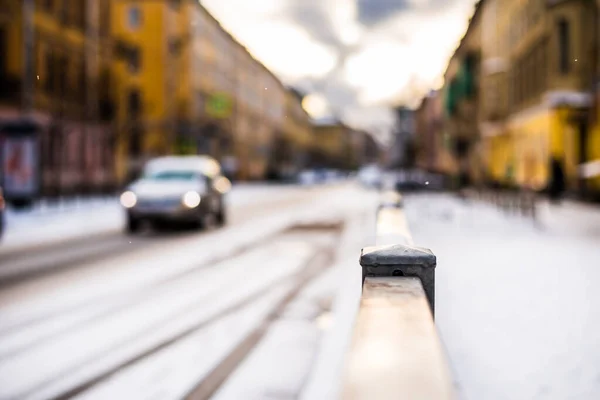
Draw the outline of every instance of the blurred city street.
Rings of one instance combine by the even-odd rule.
[[[50,247],[38,238],[33,252],[8,247],[0,253],[0,320],[0,398],[42,399],[72,397],[86,399],[128,398],[301,399],[335,398],[360,294],[359,248],[373,243],[375,210],[380,195],[348,182],[314,187],[252,185],[236,187],[230,194],[231,220],[228,226],[199,233],[187,230],[150,231],[133,238],[116,231],[122,222],[116,212],[113,227],[88,219],[87,237],[65,237]],[[504,213],[484,203],[447,194],[406,194],[405,209],[417,245],[431,248],[438,257],[436,322],[462,399],[595,398],[600,395],[600,296],[593,284],[600,278],[596,260],[600,259],[600,209],[572,202],[552,206],[541,201],[538,221]]]
[[[600,395],[600,0],[0,0],[0,400],[40,399],[131,400],[599,400]]]
[[[124,223],[117,213],[106,213],[105,218],[115,218],[113,225],[79,217],[79,227],[87,234],[100,227],[96,236],[65,238],[51,247],[38,240],[34,250],[3,248],[0,257],[2,276],[0,297],[0,398],[125,398],[207,398],[220,388],[215,398],[239,399],[239,391],[256,394],[242,397],[264,399],[267,392],[299,395],[314,363],[322,330],[326,329],[336,289],[346,280],[340,278],[336,260],[351,257],[354,298],[358,302],[360,269],[355,263],[360,247],[367,244],[363,227],[375,206],[376,197],[347,184],[307,189],[298,187],[242,187],[232,190],[230,201],[230,223],[227,227],[200,233],[185,231],[149,232],[133,238],[115,230]],[[250,356],[225,385],[220,385],[253,350]],[[274,373],[282,376],[278,381],[267,377]],[[60,224],[60,216],[45,217]]]

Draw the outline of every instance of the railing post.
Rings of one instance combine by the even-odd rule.
[[[368,247],[362,249],[360,260],[362,268],[362,281],[364,285],[365,277],[416,277],[420,279],[426,295],[431,311],[434,316],[435,296],[435,278],[436,256],[429,249],[420,247],[401,244],[396,245]]]

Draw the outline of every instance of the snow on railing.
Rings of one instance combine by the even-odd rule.
[[[402,199],[398,196],[395,202],[389,200],[392,196],[388,195],[378,211],[377,226],[377,246],[362,249],[360,261],[363,279],[363,291],[353,337],[353,343],[348,356],[341,398],[345,400],[427,399],[434,400],[447,400],[456,397],[444,350],[438,337],[433,318],[435,298],[435,277],[436,257],[429,249],[414,246],[402,207]]]
[[[479,190],[470,190],[466,195],[471,198],[491,204],[502,210],[508,214],[517,214],[524,217],[528,217],[535,222],[537,221],[537,196],[535,192],[530,190],[519,190],[515,191],[503,190],[493,190],[481,189]]]

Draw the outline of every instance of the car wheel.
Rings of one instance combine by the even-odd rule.
[[[128,216],[126,227],[126,232],[130,234],[133,234],[139,232],[141,225],[141,221],[138,219],[131,216]]]
[[[205,230],[209,225],[209,219],[205,213],[201,213],[203,214],[199,216],[192,221],[192,228],[199,230]]]
[[[216,216],[216,221],[219,227],[220,226],[224,226],[226,223],[227,218],[225,209],[223,205],[222,204]]]

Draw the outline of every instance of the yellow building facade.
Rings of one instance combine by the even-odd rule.
[[[582,189],[577,167],[593,157],[595,135],[587,122],[592,102],[590,91],[595,62],[590,55],[599,38],[588,33],[594,30],[594,3],[585,1],[553,2],[506,0],[483,0],[481,4],[484,22],[482,38],[483,70],[481,81],[485,92],[483,117],[480,122],[487,163],[487,173],[494,182],[542,190],[551,179],[549,171],[550,159],[559,159],[566,174],[568,187],[573,190]]]
[[[592,161],[600,162],[600,47],[600,43],[597,43],[596,52],[595,97],[593,104],[594,104],[590,118],[591,131],[589,139],[589,151],[588,158]],[[600,175],[589,179],[588,184],[590,189],[594,194],[596,198],[600,198]],[[600,0],[596,0],[596,37],[600,38]]]
[[[102,80],[102,44],[106,43],[107,31],[101,29],[101,3],[82,0],[57,0],[52,2],[35,0],[5,0],[0,3],[0,84],[2,93],[0,100],[0,123],[14,123],[26,119],[35,123],[40,143],[41,186],[40,193],[47,196],[106,190],[115,185],[112,151],[113,138],[110,123],[112,116],[98,85]]]
[[[178,103],[178,79],[181,54],[180,16],[183,6],[179,3],[160,0],[139,1],[119,0],[111,0],[111,28],[115,51],[112,73],[117,108],[116,115],[116,123],[118,134],[117,163],[120,180],[126,179],[130,173],[136,173],[144,162],[151,157],[172,153],[174,149],[176,131],[180,126],[181,103]]]
[[[266,175],[272,154],[273,140],[283,129],[286,100],[286,91],[281,82],[224,29],[216,19],[197,1],[148,0],[144,1],[112,0],[112,32],[121,56],[114,63],[113,69],[119,101],[118,119],[120,128],[119,154],[121,177],[125,172],[140,166],[147,158],[163,154],[209,154],[220,160],[228,176],[241,179],[261,179]]]

